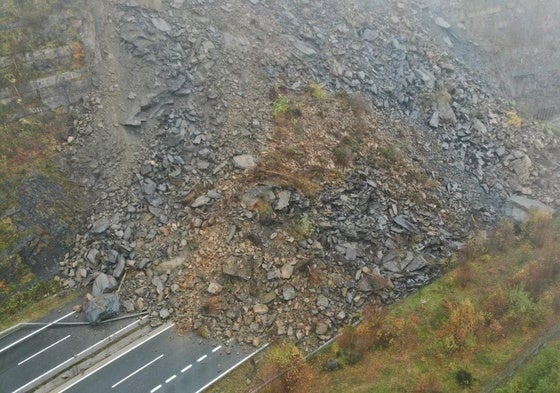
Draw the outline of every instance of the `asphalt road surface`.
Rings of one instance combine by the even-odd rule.
[[[101,346],[111,335],[136,320],[121,320],[93,327],[89,326],[50,326],[46,328],[39,326],[25,326],[0,339],[0,393],[23,392],[28,391],[29,383],[42,375],[62,370],[75,356],[92,347]],[[74,322],[78,321],[75,314],[65,310],[55,316],[51,315],[50,323],[61,318],[60,322]]]
[[[139,393],[171,392],[194,393],[202,391],[227,371],[246,360],[255,353],[254,349],[249,350],[245,348],[230,346],[211,340],[206,340],[192,334],[180,336],[175,333],[173,325],[167,325],[153,332],[151,336],[145,338],[129,351],[124,352],[110,362],[103,364],[97,369],[87,372],[69,386],[65,386],[60,392],[85,393],[111,392],[118,393],[134,392]]]
[[[152,331],[147,335],[107,360],[88,369],[55,391],[60,392],[136,392],[170,392],[193,393],[200,392],[233,368],[249,358],[257,352],[254,348],[232,345],[214,340],[202,339],[194,334],[178,335],[173,324],[168,324]],[[139,322],[137,317],[111,322],[93,327],[88,325],[80,326],[35,325],[22,327],[0,338],[0,393],[22,393],[28,391],[36,381],[45,376],[53,376],[65,369],[78,357],[89,350],[103,347],[122,331]],[[83,318],[65,308],[58,313],[47,316],[42,322],[82,322]]]

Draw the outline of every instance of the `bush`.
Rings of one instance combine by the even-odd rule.
[[[461,369],[456,372],[455,377],[457,383],[461,386],[472,386],[473,380],[472,374],[464,369]]]
[[[444,325],[441,330],[441,334],[443,337],[443,341],[445,349],[452,352],[463,348],[469,335],[474,334],[479,328],[484,320],[483,314],[475,309],[472,303],[469,299],[467,299],[455,305],[451,305],[449,319]]]
[[[279,97],[273,104],[272,115],[273,119],[276,119],[281,115],[287,112],[289,108],[290,104],[287,98],[283,97]]]
[[[260,371],[259,377],[263,382],[275,379],[267,391],[287,393],[303,393],[308,391],[308,385],[312,375],[311,369],[305,361],[303,356],[298,348],[292,343],[282,343],[272,347],[267,353]]]
[[[534,326],[541,322],[544,316],[544,312],[542,308],[539,304],[535,303],[531,296],[527,291],[520,287],[516,287],[515,289],[509,291],[508,296],[508,306],[509,310],[506,317],[511,326],[516,326],[522,329]]]
[[[307,90],[312,97],[319,100],[323,100],[327,98],[327,94],[323,86],[315,82],[311,82],[309,85]]]

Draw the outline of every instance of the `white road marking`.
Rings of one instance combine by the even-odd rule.
[[[132,326],[147,318],[149,316],[145,316],[131,323],[119,330],[115,332],[103,339],[94,344],[80,352],[74,357],[78,357],[95,347],[103,343],[103,342],[111,340],[111,339]]]
[[[0,349],[0,353],[1,353],[23,341],[31,337],[48,328],[54,324],[74,314],[76,312],[72,311],[64,316],[52,322],[51,322],[35,331],[34,331],[10,344]]]
[[[220,345],[216,347],[213,349],[212,348],[212,353],[214,353],[219,350],[222,346]]]
[[[198,390],[194,393],[200,393],[202,392],[217,381],[232,371],[259,352],[266,348],[269,344],[265,344],[264,346],[260,348],[256,351],[250,354],[241,360],[233,366],[218,376]]]
[[[117,382],[118,383],[113,384],[111,388],[114,388],[122,383],[135,375],[140,372],[144,369],[148,367],[155,362],[165,356],[162,353],[161,355],[152,360],[143,366],[139,368],[124,378]]]
[[[189,364],[189,365],[182,369],[181,372],[182,373],[186,372],[188,370],[192,367],[192,364]]]
[[[160,389],[162,386],[161,384],[157,386],[150,390],[150,393],[153,393]]]
[[[17,393],[21,391],[24,391],[27,387],[55,370],[60,368],[66,364],[67,363],[74,359],[74,357],[72,357],[59,364],[53,368],[44,373],[15,390],[11,393]]]
[[[92,346],[76,355],[75,355],[56,366],[46,372],[42,374],[38,377],[27,383],[21,387],[15,390],[13,393],[16,393],[26,388],[31,384],[40,379],[44,377],[50,373],[58,369],[74,359],[78,358],[82,354],[88,350],[98,345],[102,342],[108,339],[112,338],[113,334],[112,334],[103,340],[93,345]],[[124,328],[115,333],[116,334],[138,322],[147,317],[147,316],[142,318],[138,321],[136,321],[128,325]]]
[[[63,338],[48,346],[32,355],[18,363],[18,367],[19,366],[37,356],[51,348],[69,338],[72,335],[67,335],[67,336]]]
[[[87,373],[72,383],[62,389],[57,393],[61,393],[71,388],[85,379],[117,360],[145,343],[150,340],[174,326],[174,323],[166,327],[165,327],[156,333],[148,337],[114,358],[98,367]]]
[[[175,376],[177,375],[174,375],[165,380],[165,383],[169,383],[170,382],[177,377]]]
[[[204,355],[198,359],[197,358],[197,362],[200,362],[207,358],[207,355]]]

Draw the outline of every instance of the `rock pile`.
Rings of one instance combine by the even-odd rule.
[[[557,134],[535,123],[515,124],[511,111],[480,74],[470,71],[435,44],[423,27],[427,17],[421,7],[403,2],[371,12],[345,1],[228,1],[162,1],[162,10],[120,1],[103,3],[109,32],[97,38],[112,48],[113,65],[127,83],[111,84],[86,103],[85,118],[77,123],[76,139],[67,150],[68,164],[77,167],[81,185],[101,192],[92,207],[87,229],[76,238],[75,246],[60,263],[62,281],[66,287],[85,286],[102,281],[112,285],[129,270],[120,298],[127,311],[148,311],[155,326],[168,317],[178,319],[184,326],[257,344],[268,337],[285,336],[311,347],[331,337],[339,327],[352,322],[368,299],[382,303],[395,301],[438,276],[437,260],[454,252],[473,229],[491,225],[498,217],[505,199],[515,192],[558,206]],[[273,144],[271,105],[279,93],[295,102],[312,80],[322,84],[326,90],[347,97],[350,106],[345,122],[362,112],[376,121],[376,162],[359,155],[342,172],[340,181],[327,183],[312,197],[296,187],[279,182],[260,183],[253,175]],[[99,140],[119,135],[127,141],[128,150],[118,143],[103,153],[89,148]],[[119,118],[109,117],[108,103],[119,109]],[[427,19],[447,34],[443,20]],[[132,74],[146,76],[140,83]]]

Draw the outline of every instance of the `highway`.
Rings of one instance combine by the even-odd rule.
[[[226,373],[259,351],[253,348],[202,338],[192,333],[177,335],[174,325],[170,323],[150,331],[104,360],[83,370],[53,391],[60,392],[126,392],[145,393],[166,392],[196,393],[202,391]],[[89,353],[95,352],[117,339],[122,332],[133,329],[142,322],[138,317],[111,322],[93,327],[88,325],[80,326],[35,325],[22,327],[0,338],[0,393],[21,393],[31,390],[40,382],[58,374]],[[44,322],[67,322],[82,321],[84,317],[67,310],[45,317]]]
[[[0,393],[18,393],[27,391],[31,382],[41,376],[62,371],[65,365],[69,363],[75,356],[88,349],[103,345],[111,335],[128,325],[135,322],[134,320],[122,320],[94,327],[88,326],[50,326],[45,329],[39,326],[26,326],[0,339]],[[57,319],[64,317],[60,322],[76,322],[74,313],[68,312],[57,315]]]
[[[214,340],[203,340],[196,336],[191,334],[180,336],[174,333],[173,325],[169,325],[155,331],[153,335],[136,344],[138,346],[122,353],[112,361],[103,364],[98,368],[89,371],[69,385],[65,386],[60,392],[84,393],[111,392],[117,393],[136,392],[152,393],[157,392],[172,392],[191,393],[200,392],[225,372],[253,354],[255,349],[250,351],[239,347],[229,347]]]

